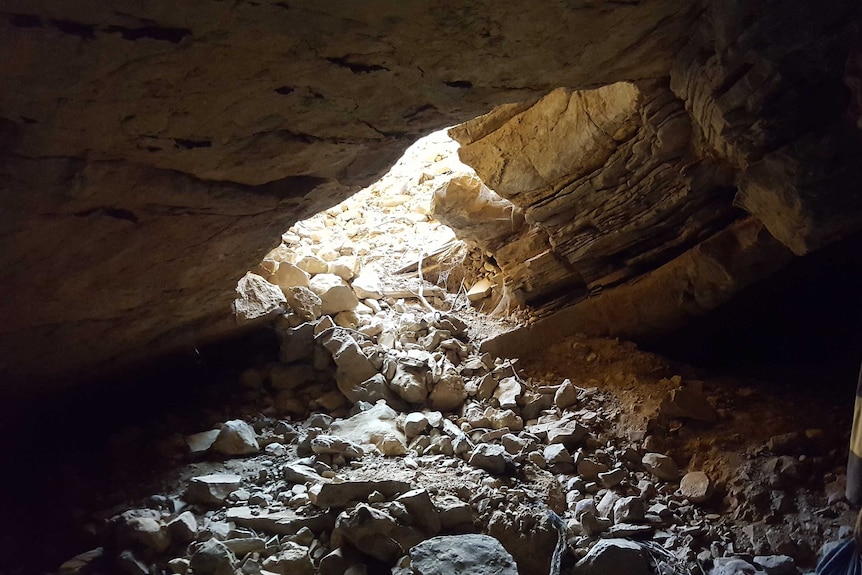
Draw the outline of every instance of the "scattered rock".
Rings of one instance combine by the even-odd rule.
[[[302,546],[290,541],[287,541],[281,545],[279,552],[266,558],[263,562],[263,568],[271,572],[286,575],[312,575],[315,571],[314,566],[307,547]]]
[[[712,495],[712,484],[707,474],[701,471],[692,471],[685,475],[680,482],[679,492],[684,497],[693,503],[702,503],[707,501]]]
[[[647,470],[661,480],[670,481],[675,481],[679,479],[679,470],[673,459],[665,455],[657,453],[646,453],[642,459],[642,463]]]
[[[474,450],[469,460],[469,464],[475,467],[485,470],[492,474],[499,475],[503,474],[506,467],[505,450],[501,445],[491,444],[479,444]]]
[[[554,404],[561,409],[566,409],[576,404],[578,399],[578,392],[576,388],[569,379],[565,379],[555,393],[553,400]]]
[[[239,280],[236,290],[239,296],[233,302],[234,313],[239,320],[245,321],[260,320],[272,317],[282,311],[286,303],[286,299],[281,289],[277,286],[270,283],[260,276],[249,272]]]
[[[573,570],[574,575],[600,575],[615,574],[638,575],[651,575],[652,571],[647,554],[641,546],[631,541],[624,539],[603,539],[591,548],[587,555],[576,564]]]
[[[234,571],[237,563],[235,555],[221,542],[212,538],[201,544],[191,556],[190,566],[195,575],[234,575]]]
[[[467,534],[454,536],[442,536],[428,539],[410,549],[411,566],[416,575],[449,575],[460,573],[475,575],[518,575],[518,569],[513,558],[495,538],[489,536],[476,534]]]
[[[223,504],[228,495],[240,487],[241,479],[239,475],[224,473],[213,474],[195,477],[191,479],[187,487],[184,498],[189,502],[205,505],[213,505],[217,506]]]
[[[348,284],[341,278],[336,275],[327,273],[321,273],[311,278],[309,285],[309,289],[317,295],[321,300],[321,312],[325,315],[333,315],[343,311],[353,310],[359,302],[357,296]]]
[[[227,456],[240,455],[246,455],[258,453],[260,449],[254,430],[249,424],[241,420],[232,420],[225,422],[216,439],[212,446],[212,449]]]

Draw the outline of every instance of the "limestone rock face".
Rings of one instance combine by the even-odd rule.
[[[202,341],[234,329],[230,308],[236,281],[272,248],[288,225],[344,198],[352,186],[371,184],[419,135],[484,114],[495,105],[528,99],[556,87],[665,75],[697,13],[686,0],[659,0],[647,6],[607,3],[607,11],[596,6],[536,5],[528,8],[511,0],[483,8],[466,1],[429,6],[380,1],[348,16],[339,8],[300,1],[227,4],[213,0],[196,0],[178,5],[158,1],[115,3],[11,0],[0,15],[0,81],[0,202],[0,270],[0,373],[5,385],[63,374],[82,374]]]
[[[859,54],[847,55],[846,33],[859,9],[855,0],[787,6],[779,2],[657,0],[650,2],[524,3],[504,0],[485,6],[461,0],[430,5],[383,0],[346,15],[340,7],[301,0],[226,3],[215,0],[84,2],[8,0],[0,17],[0,250],[0,391],[6,393],[22,382],[72,381],[172,351],[187,349],[238,329],[230,311],[237,280],[260,261],[290,224],[331,205],[378,176],[420,135],[485,114],[457,130],[465,155],[491,190],[515,207],[494,253],[509,286],[524,301],[538,302],[613,288],[649,272],[713,239],[747,211],[795,255],[809,252],[860,227],[859,196],[845,192],[859,177]]]

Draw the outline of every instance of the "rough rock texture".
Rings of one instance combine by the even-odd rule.
[[[234,328],[229,310],[236,281],[262,257],[291,222],[344,198],[350,186],[369,184],[419,135],[472,118],[499,104],[527,99],[557,87],[665,75],[698,10],[684,0],[662,0],[649,4],[534,5],[506,2],[481,7],[470,2],[435,2],[430,5],[385,1],[351,10],[304,1],[228,3],[198,0],[178,6],[160,2],[80,3],[11,1],[0,12],[0,77],[5,87],[0,94],[0,235],[4,236],[0,253],[0,370],[5,384],[74,373],[78,375],[200,342]]]
[[[5,390],[22,381],[71,380],[173,350],[186,349],[237,329],[229,310],[237,280],[262,257],[291,222],[342,199],[352,187],[372,182],[418,135],[503,107],[460,130],[465,154],[491,188],[523,211],[528,225],[495,253],[511,287],[529,302],[583,295],[636,278],[717,238],[746,210],[794,254],[806,253],[859,227],[862,201],[847,184],[858,179],[858,48],[848,57],[847,31],[859,6],[851,0],[788,6],[776,0],[543,3],[528,6],[507,0],[486,5],[463,1],[420,4],[386,1],[345,9],[302,0],[250,2],[78,2],[9,0],[0,13],[0,237],[0,374]],[[721,292],[744,283],[730,277],[715,287]]]

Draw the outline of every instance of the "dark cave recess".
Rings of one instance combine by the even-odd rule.
[[[834,381],[836,389],[852,388],[855,384],[862,354],[862,231],[809,255],[797,258],[773,276],[755,284],[724,305],[666,336],[644,339],[638,342],[642,348],[716,373],[755,376],[789,385],[812,384],[811,378]]]

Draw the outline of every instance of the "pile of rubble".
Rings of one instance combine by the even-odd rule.
[[[615,434],[613,397],[598,387],[580,387],[567,380],[547,382],[526,375],[516,359],[497,358],[481,353],[466,335],[466,324],[453,314],[428,312],[418,303],[393,300],[353,284],[352,311],[327,308],[336,318],[320,314],[330,295],[303,287],[312,321],[299,322],[302,307],[280,317],[280,360],[244,371],[240,380],[255,417],[225,421],[218,428],[187,436],[181,459],[186,465],[173,492],[152,495],[143,506],[120,512],[104,523],[104,545],[64,564],[61,573],[93,573],[105,569],[128,573],[227,574],[494,573],[688,573],[697,568],[715,575],[738,573],[798,574],[794,556],[810,561],[812,548],[774,524],[796,507],[794,490],[819,470],[822,480],[840,489],[831,458],[799,456],[824,439],[821,430],[776,436],[724,486],[700,469],[682,470],[666,452],[658,425],[634,440]],[[716,421],[722,417],[698,384],[676,378],[663,380],[666,392],[656,413],[648,414],[654,422]],[[754,519],[768,517],[741,542],[734,519]],[[355,313],[360,298],[370,311]],[[731,503],[724,511],[719,494]]]

